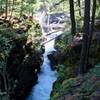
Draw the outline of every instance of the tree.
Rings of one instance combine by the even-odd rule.
[[[92,14],[91,26],[91,30],[89,39],[90,39],[89,43],[91,44],[92,36],[94,29],[94,23],[95,19],[96,7],[96,0],[93,0],[93,1]]]
[[[11,9],[11,0],[8,0],[8,10],[10,13]]]
[[[11,14],[9,19],[9,21],[12,17],[14,6],[14,1],[16,0],[13,0],[12,3]]]
[[[81,7],[80,0],[78,0],[79,12],[80,17],[81,15]]]
[[[87,54],[86,58],[87,64],[89,61],[89,57],[88,57],[90,53],[90,48],[93,34],[94,28],[95,15],[96,9],[96,0],[93,0],[92,15],[91,25],[90,29],[89,38],[87,44]],[[90,69],[88,67],[87,65],[87,69]]]
[[[72,35],[74,36],[76,32],[76,24],[75,20],[74,7],[74,1],[73,0],[69,0],[70,8],[70,12],[71,24],[72,27],[71,30]]]
[[[83,33],[84,31],[83,38],[82,47],[80,61],[80,74],[82,74],[87,71],[88,62],[87,57],[88,59],[88,48],[89,50],[88,45],[89,40],[90,28],[90,23],[89,25],[90,21],[90,0],[85,0],[85,7],[84,20],[84,26]]]
[[[2,2],[3,4],[2,0],[0,2],[0,8],[2,11]]]
[[[8,0],[6,0],[6,4],[5,11],[5,18],[7,18],[8,12]]]
[[[20,13],[20,18],[22,16],[23,10],[23,4],[24,0],[21,0],[21,4]]]

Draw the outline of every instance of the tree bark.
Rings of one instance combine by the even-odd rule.
[[[11,13],[9,21],[11,18],[12,18],[14,6],[14,0],[12,2],[12,4]]]
[[[89,62],[89,57],[88,57],[90,53],[91,40],[92,41],[93,31],[94,31],[95,12],[96,12],[96,0],[93,0],[93,7],[92,7],[92,20],[91,20],[90,34],[89,34],[89,40],[88,40],[88,44],[87,44],[87,56],[86,57],[86,61]],[[89,67],[89,66],[88,66]],[[88,68],[89,69],[89,68]]]
[[[80,17],[81,15],[81,7],[80,0],[78,0],[79,12]]]
[[[91,30],[89,40],[90,38],[90,45],[91,43],[92,37],[94,29],[95,16],[96,10],[96,4],[97,4],[96,0],[93,0],[93,1],[92,14],[91,26]]]
[[[5,18],[7,18],[8,12],[8,0],[6,0],[6,5],[5,14]]]
[[[87,70],[88,62],[87,57],[88,59],[88,48],[89,50],[88,45],[89,40],[90,28],[90,23],[89,25],[90,21],[90,0],[85,0],[85,7],[84,20],[84,28],[83,33],[84,31],[83,38],[82,47],[80,61],[80,74],[82,74],[86,72]]]
[[[0,2],[0,7],[2,11],[2,0]]]
[[[8,0],[8,10],[10,13],[11,9],[11,0]]]
[[[20,14],[20,18],[21,18],[23,10],[23,1],[25,0],[21,0],[21,5]]]
[[[71,26],[71,32],[73,36],[75,35],[76,31],[76,24],[75,20],[74,7],[74,1],[73,0],[69,0],[70,8],[70,12],[71,24],[72,28]]]

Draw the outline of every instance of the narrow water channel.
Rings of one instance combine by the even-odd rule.
[[[56,79],[56,71],[52,71],[51,69],[50,62],[47,56],[47,55],[50,51],[54,51],[55,50],[54,47],[54,40],[51,41],[45,44],[45,48],[44,59],[43,65],[41,66],[41,70],[39,74],[38,75],[38,83],[33,87],[31,92],[28,98],[26,99],[29,100],[49,100],[50,98],[50,92],[51,94],[53,84]]]

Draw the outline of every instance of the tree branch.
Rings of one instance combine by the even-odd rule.
[[[67,0],[60,0],[60,1],[54,4],[53,6],[56,6],[65,1]]]

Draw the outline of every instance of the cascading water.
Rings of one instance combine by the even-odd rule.
[[[41,71],[38,75],[38,84],[35,85],[32,90],[29,97],[28,96],[27,100],[49,100],[50,98],[50,92],[51,94],[53,84],[56,79],[56,71],[52,71],[51,68],[49,59],[47,57],[48,52],[56,50],[54,48],[54,40],[51,41],[45,44],[45,48],[44,59],[43,65],[41,67]]]
[[[49,60],[47,56],[49,52],[54,51],[55,51],[54,46],[54,42],[55,42],[54,38],[63,33],[60,31],[58,32],[56,32],[51,35],[45,37],[47,38],[47,39],[49,42],[46,43],[45,46],[44,61],[42,67],[41,65],[41,70],[39,74],[38,75],[38,82],[33,88],[29,96],[26,100],[49,100],[50,98],[50,94],[52,90],[53,83],[55,82],[56,78],[56,71],[51,70],[51,66],[49,65],[51,65]],[[48,22],[47,24],[46,25],[44,20],[45,18],[46,12],[44,11],[43,10],[41,14],[40,12],[40,15],[38,19],[39,19],[39,23],[41,27],[43,35],[45,36],[47,33],[45,33],[45,31],[43,27],[47,27],[49,23],[49,17],[48,18]],[[48,40],[52,39],[53,37],[53,40],[51,41]]]

